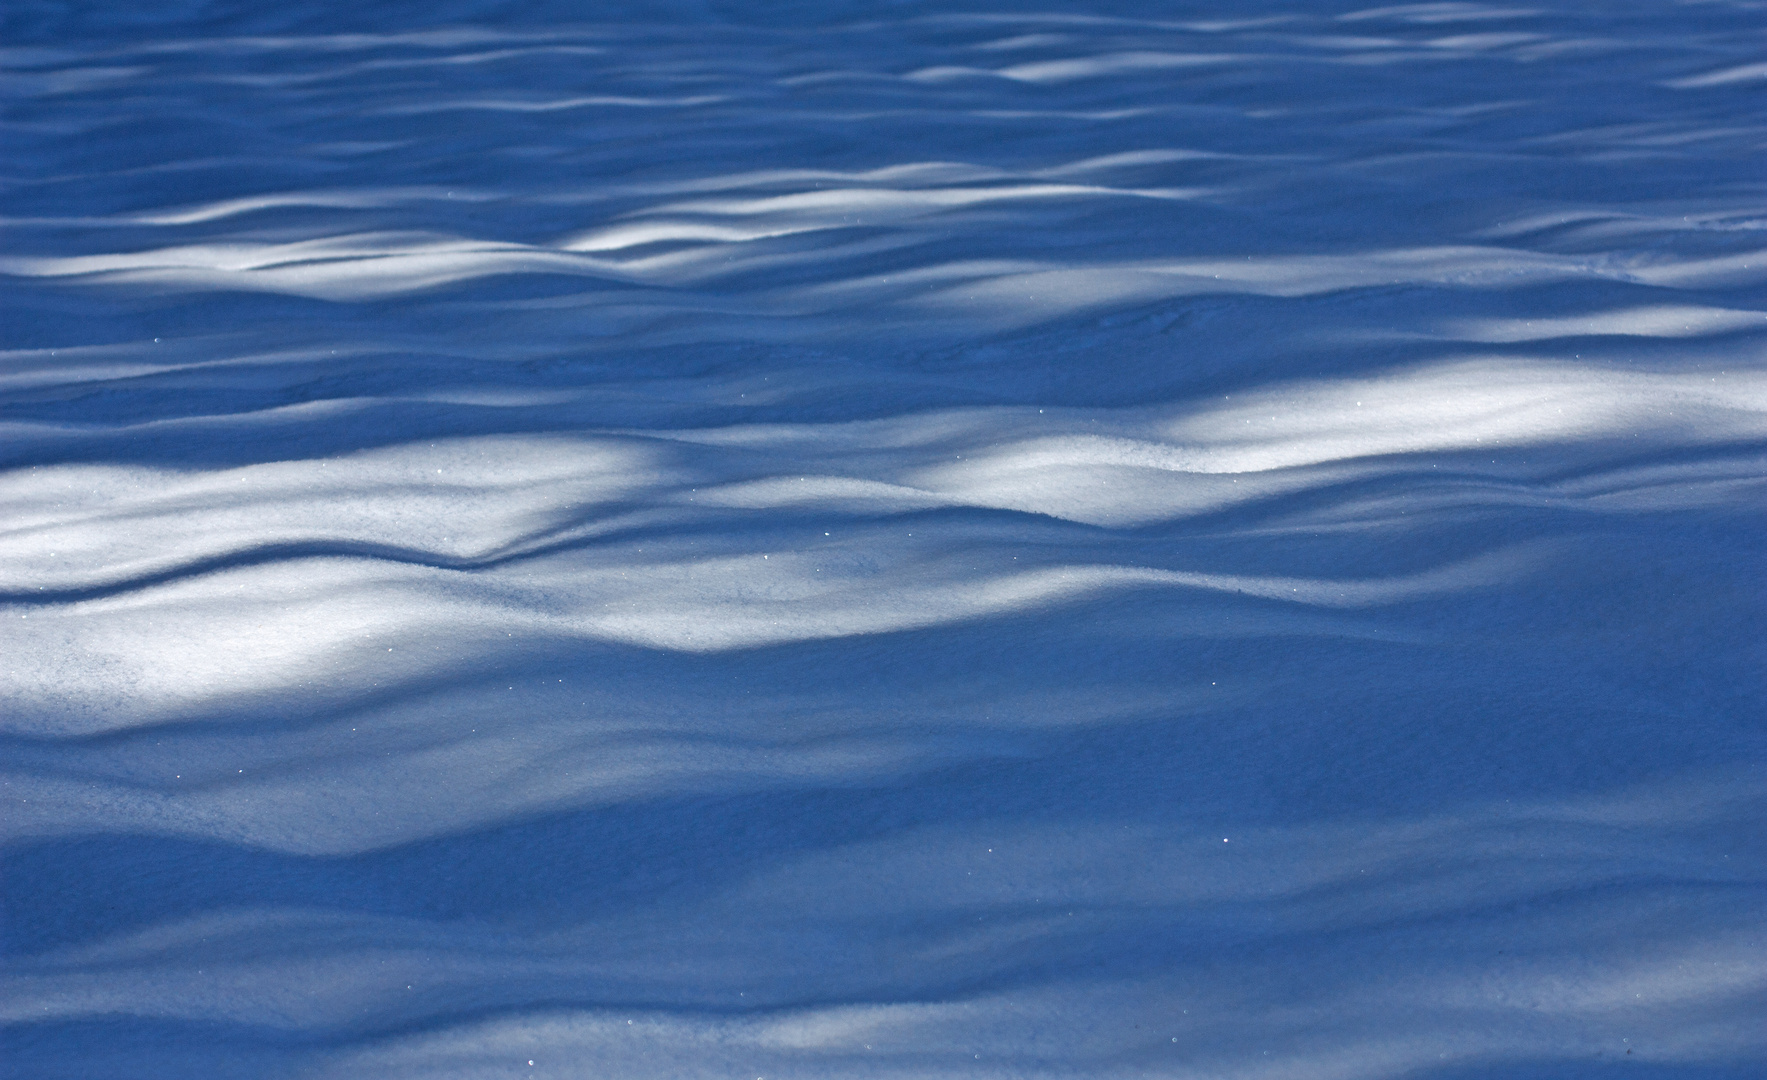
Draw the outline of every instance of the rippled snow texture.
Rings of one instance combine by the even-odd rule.
[[[19,0],[1,11],[0,696],[6,1077],[603,1077],[1746,1078],[1767,1070],[1763,732],[1767,639],[1767,6],[1747,0],[1520,5],[831,3],[59,3]]]

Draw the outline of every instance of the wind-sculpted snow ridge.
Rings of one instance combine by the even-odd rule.
[[[4,865],[4,1077],[626,1077],[1723,1078],[1766,1070],[1763,510],[1767,510],[1767,211],[1762,10],[1753,3],[1064,5],[614,3],[466,0],[427,5],[20,4],[0,10],[6,161],[0,194],[0,850]]]

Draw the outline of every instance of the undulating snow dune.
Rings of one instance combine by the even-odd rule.
[[[0,859],[5,867],[0,1075],[15,1077],[1110,1077],[1718,1080],[1767,1072],[1767,5],[1751,0],[1504,3],[735,2],[8,2],[0,13]]]

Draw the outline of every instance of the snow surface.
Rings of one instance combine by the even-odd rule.
[[[1756,1077],[1767,1073],[1767,694],[1767,5],[1759,2],[1128,3],[246,2],[8,2],[1,11],[0,588],[5,1077],[1190,1077],[1229,1080]]]

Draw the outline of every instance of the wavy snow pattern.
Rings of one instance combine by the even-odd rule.
[[[1072,6],[671,2],[597,6],[474,0],[423,6],[22,3],[0,12],[8,174],[0,185],[0,721],[6,1076],[813,1077],[1746,1077],[1763,1069],[1761,538],[1767,481],[1767,261],[1759,4],[1715,3]]]

